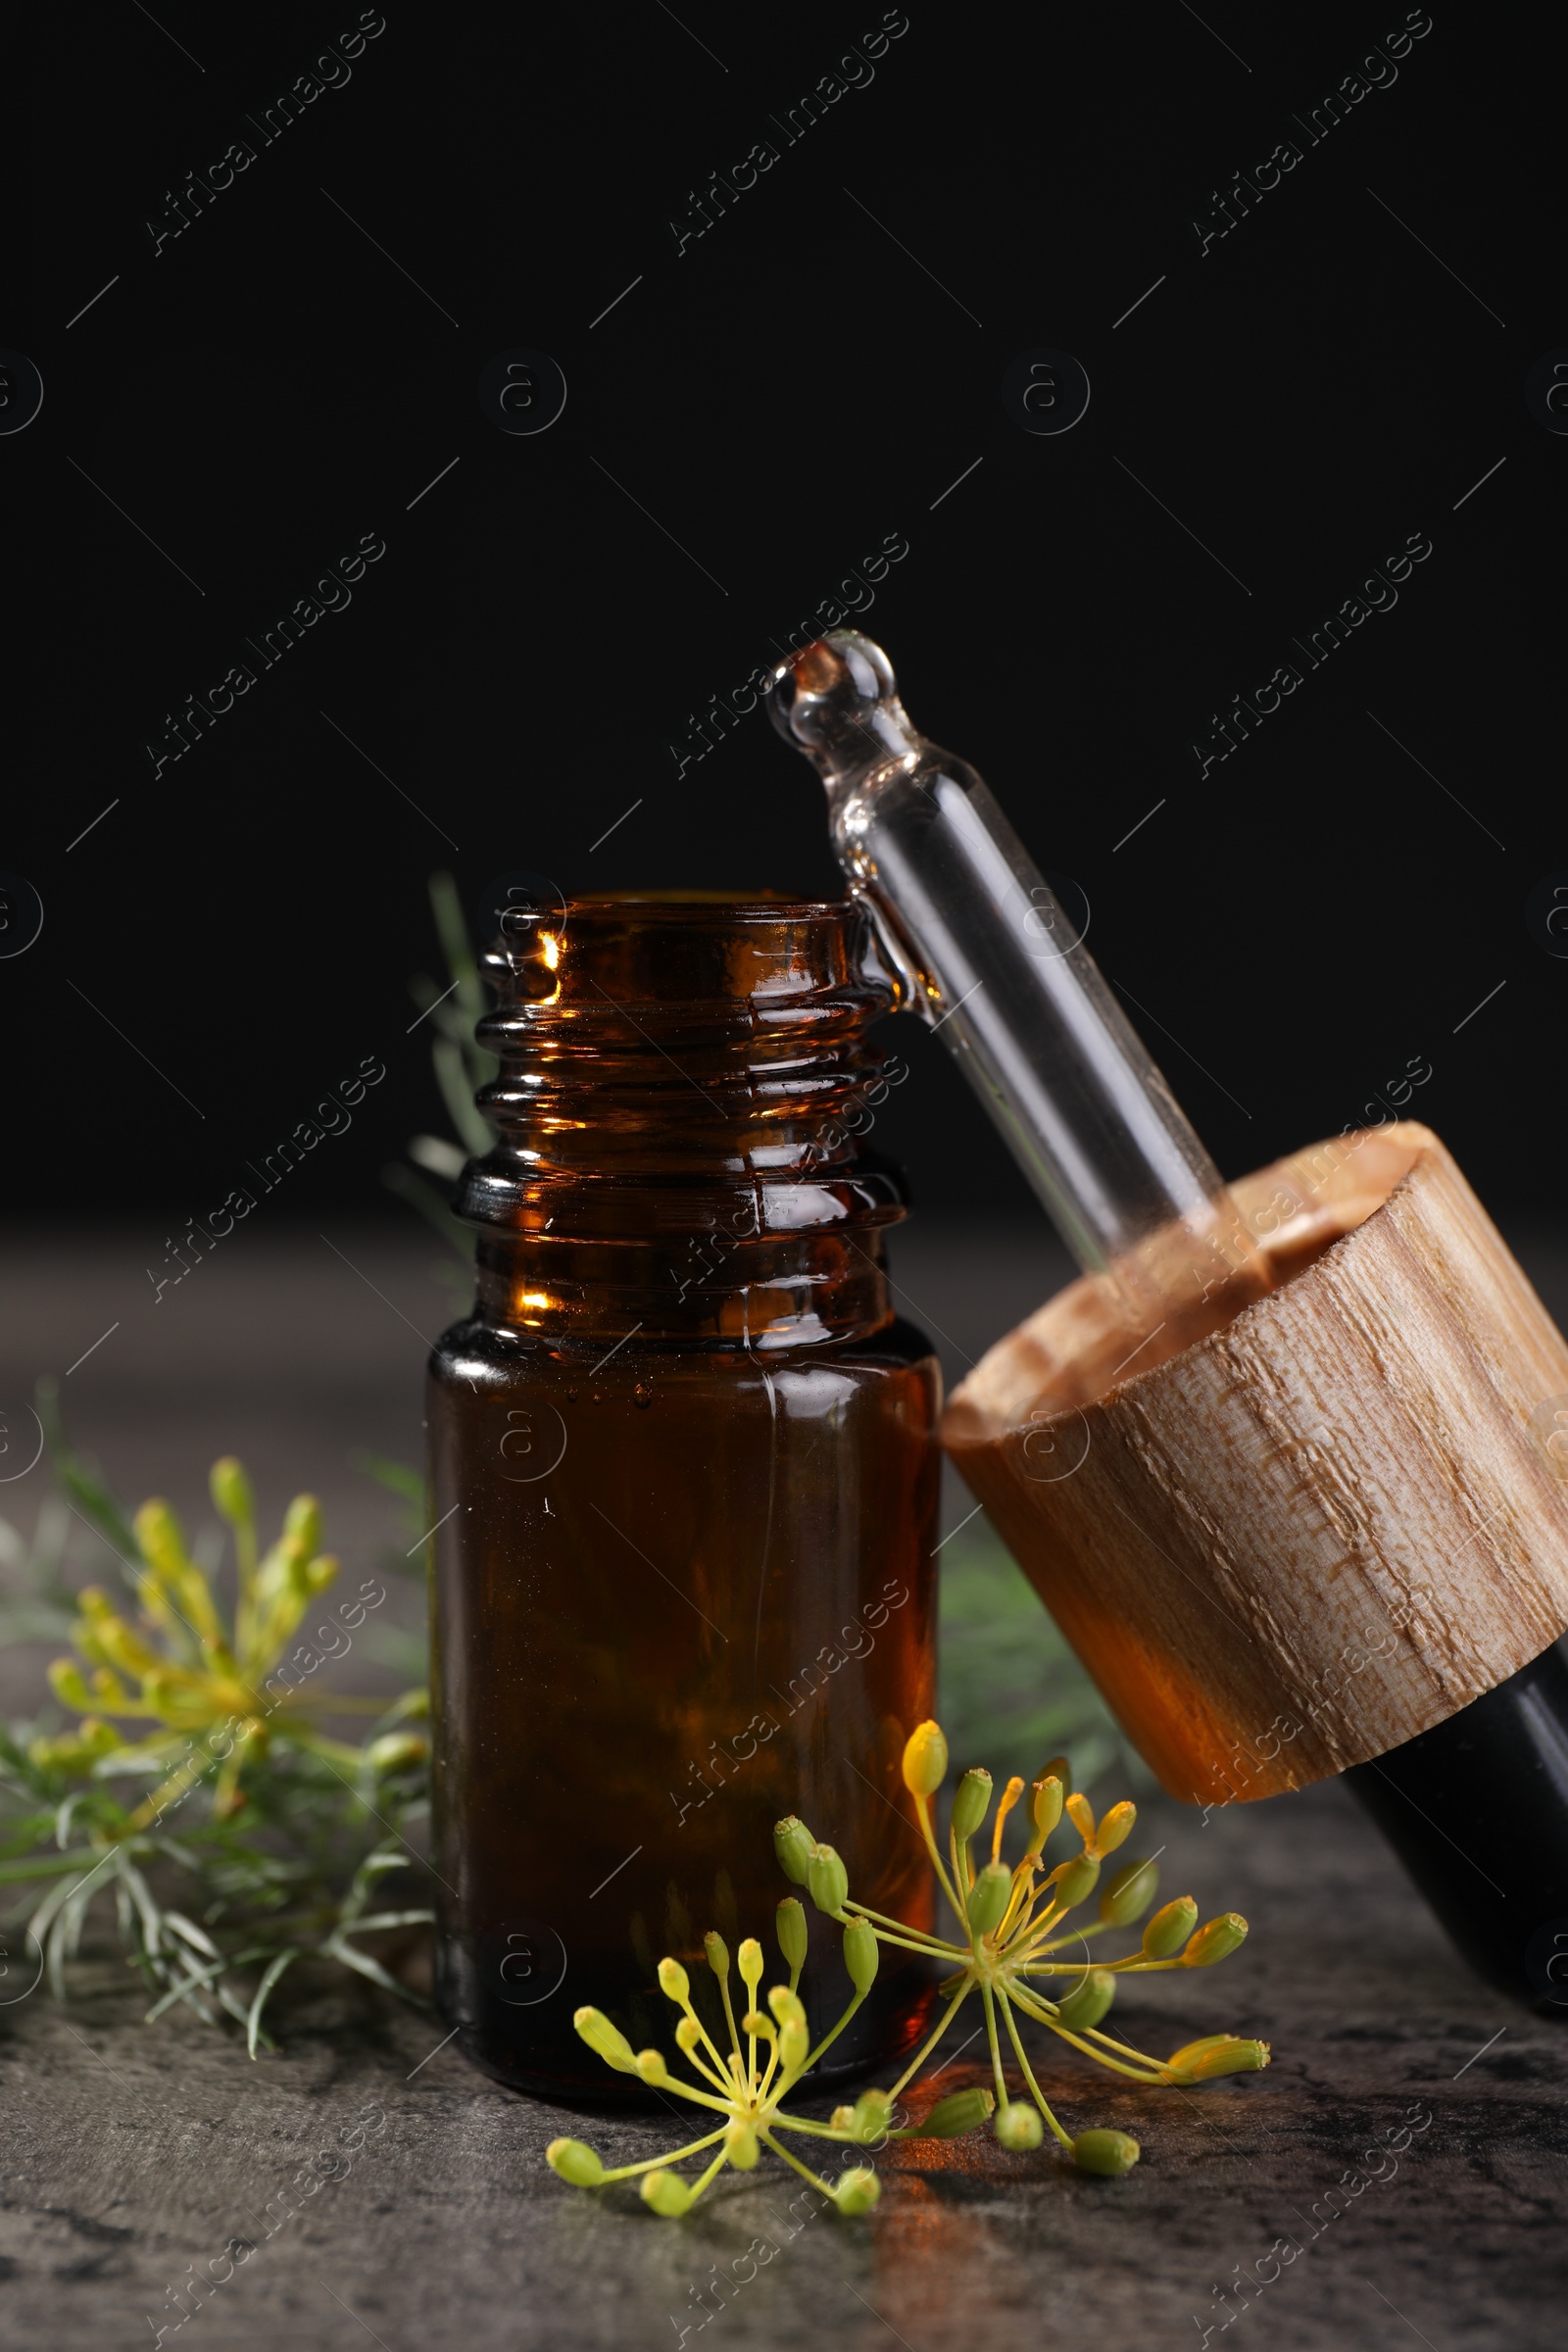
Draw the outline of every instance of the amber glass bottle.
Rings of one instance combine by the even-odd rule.
[[[882,1236],[905,1212],[897,1177],[857,1151],[885,1083],[865,1032],[894,997],[851,904],[610,897],[574,901],[553,918],[512,912],[486,967],[499,1004],[479,1027],[502,1071],[479,1099],[501,1141],[465,1173],[458,1209],[479,1235],[476,1309],[439,1342],[430,1362],[435,1740],[440,1999],[468,2055],[509,2084],[559,2097],[607,2100],[640,2091],[590,2055],[570,2025],[582,2002],[605,2009],[637,2047],[669,2042],[674,2012],[656,1984],[664,1952],[689,1966],[699,2006],[717,1991],[702,1959],[704,1931],[772,1939],[775,1905],[790,1890],[772,1856],[772,1822],[795,1812],[844,1852],[854,1891],[884,1914],[930,1925],[930,1883],[900,1787],[902,1742],[932,1707],[940,1373],[927,1340],[893,1315]],[[907,2047],[931,1998],[920,1964],[885,1948],[877,1986],[832,2057],[845,2074]],[[803,1986],[815,2029],[849,1999],[835,1930],[811,1913],[817,1959]]]

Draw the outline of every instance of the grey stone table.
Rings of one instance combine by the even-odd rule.
[[[884,2199],[870,2218],[845,2225],[767,2160],[673,2225],[649,2216],[629,2189],[570,2190],[544,2167],[543,2146],[562,2130],[586,2136],[622,2163],[679,2143],[672,2123],[575,2119],[493,2086],[413,2014],[324,1987],[281,2006],[282,2054],[254,2064],[218,2032],[142,2024],[117,1960],[87,1967],[67,2010],[40,1996],[1,2015],[0,2305],[12,2343],[74,2352],[149,2343],[180,2315],[170,2289],[194,2272],[210,2280],[202,2305],[167,2342],[333,2351],[373,2340],[387,2347],[660,2347],[710,2339],[785,2351],[832,2337],[855,2351],[953,2352],[1063,2340],[1109,2348],[1195,2344],[1224,2322],[1256,2348],[1428,2344],[1438,2352],[1528,2352],[1563,2343],[1567,2044],[1562,2024],[1541,2021],[1470,1981],[1338,1789],[1209,1817],[1159,1808],[1169,1887],[1192,1887],[1205,1911],[1236,1901],[1253,1920],[1252,1942],[1222,1970],[1129,1997],[1117,2017],[1144,2046],[1170,2047],[1217,2024],[1273,2036],[1276,2063],[1264,2076],[1156,2095],[1043,2051],[1043,2086],[1070,2123],[1110,2123],[1138,2134],[1145,2160],[1124,2182],[1086,2181],[1040,2154],[1009,2158],[990,2140],[903,2143],[879,2160]],[[339,2175],[306,2194],[316,2151],[333,2150]],[[983,2080],[971,2047],[936,2087]]]
[[[1131,2037],[1157,2050],[1221,2026],[1273,2040],[1269,2072],[1178,2093],[1123,2087],[1042,2036],[1042,2081],[1070,2125],[1115,2124],[1141,2138],[1145,2161],[1119,2183],[1076,2179],[1046,2156],[1007,2157],[990,2140],[904,2143],[879,2158],[884,2199],[868,2219],[844,2225],[767,2159],[675,2225],[655,2221],[628,2191],[570,2190],[543,2166],[544,2143],[569,2130],[624,2162],[675,2143],[673,2121],[576,2119],[505,2092],[472,2071],[427,2020],[329,1979],[285,1981],[279,2054],[253,2065],[223,2033],[141,2019],[145,2001],[112,1953],[85,1958],[66,2008],[41,1993],[0,2009],[0,2321],[6,2343],[69,2352],[167,2343],[343,2352],[352,2345],[631,2348],[694,2343],[929,2352],[1068,2341],[1115,2352],[1168,2343],[1526,2352],[1563,2342],[1567,2028],[1490,1992],[1466,1973],[1343,1789],[1332,1788],[1203,1817],[1161,1800],[1146,1812],[1170,1891],[1249,1914],[1251,1941],[1218,1972],[1146,1981],[1116,2011]],[[194,1277],[175,1318],[141,1302],[133,1244],[60,1245],[15,1236],[0,1258],[6,1312],[1,1395],[70,1361],[112,1321],[121,1327],[69,1383],[73,1427],[132,1495],[160,1487],[199,1516],[203,1465],[227,1446],[249,1457],[272,1505],[294,1485],[314,1484],[346,1549],[386,1541],[389,1514],[346,1464],[357,1445],[411,1458],[418,1446],[418,1357],[445,1311],[422,1247],[369,1230],[321,1243],[276,1235]],[[903,1277],[956,1366],[1054,1281],[1048,1250],[998,1233],[958,1256],[941,1233],[903,1252]],[[975,2044],[943,2073],[938,2091],[982,2079]],[[195,2273],[209,2282],[183,2325],[171,2290]],[[9,1654],[7,1702],[33,1660]]]

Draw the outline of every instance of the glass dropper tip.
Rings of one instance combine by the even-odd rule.
[[[853,629],[837,628],[789,658],[774,670],[769,705],[775,726],[787,742],[809,758],[828,784],[846,781],[878,763],[916,755],[924,746],[902,708],[892,665],[881,647]]]

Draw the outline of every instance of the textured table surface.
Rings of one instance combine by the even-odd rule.
[[[39,1995],[0,2015],[0,2097],[5,2117],[0,2243],[9,2342],[68,2351],[143,2343],[179,2317],[168,2291],[195,2267],[217,2282],[179,2340],[259,2347],[428,2346],[667,2346],[711,2328],[722,2341],[784,2348],[834,2338],[853,2347],[1031,2346],[1057,2335],[1112,2348],[1194,2344],[1225,2319],[1255,2346],[1339,2347],[1409,2342],[1497,2352],[1561,2345],[1568,2200],[1568,2038],[1467,1977],[1341,1791],[1331,1789],[1209,1817],[1159,1808],[1169,1887],[1192,1887],[1205,1911],[1237,1902],[1254,1923],[1250,1946],[1221,1970],[1129,1997],[1115,2014],[1124,2031],[1159,2049],[1221,2024],[1274,2037],[1270,2072],[1183,2092],[1147,2093],[1046,2050],[1043,2086],[1071,2124],[1113,2123],[1141,2137],[1144,2162],[1124,2182],[1082,2180],[1039,2154],[1009,2158],[990,2140],[906,2143],[879,2159],[884,2199],[871,2218],[844,2225],[767,2159],[674,2225],[654,2220],[627,2188],[582,2193],[548,2173],[541,2151],[558,2131],[587,2136],[623,2163],[680,2143],[671,2122],[579,2121],[491,2085],[420,2018],[328,1990],[282,2006],[283,2052],[255,2064],[216,2031],[145,2025],[118,1960],[86,1968],[68,2010]],[[292,2185],[321,2148],[349,2168],[308,2195]],[[982,2078],[974,2046],[943,2075],[940,2091]],[[1249,2307],[1212,2291],[1263,2267]]]
[[[220,2032],[140,2020],[145,2002],[112,1954],[84,1961],[65,2009],[41,1992],[0,2008],[0,2322],[6,2342],[73,2351],[165,2342],[263,2347],[644,2346],[710,2340],[786,2348],[821,2341],[924,2352],[1066,2340],[1111,2349],[1226,2340],[1260,2347],[1428,2346],[1522,2352],[1562,2342],[1568,2021],[1541,2020],[1470,1978],[1343,1789],[1334,1787],[1208,1816],[1160,1802],[1145,1812],[1169,1892],[1249,1914],[1251,1941],[1219,1971],[1145,1982],[1115,2012],[1130,2038],[1157,2049],[1221,2027],[1272,2039],[1269,2072],[1178,2093],[1123,2087],[1053,2043],[1042,2054],[1045,2085],[1070,2125],[1114,2124],[1138,2134],[1145,2161],[1120,2183],[1065,2176],[1046,2155],[1007,2157],[990,2140],[903,2144],[878,2159],[884,2200],[865,2221],[819,2214],[768,2158],[676,2225],[655,2221],[629,2192],[569,2190],[541,2161],[548,2138],[570,2130],[625,2161],[675,2143],[673,2122],[577,2120],[508,2093],[476,2075],[424,2018],[320,1981],[280,2003],[281,2053],[255,2065]],[[445,1318],[426,1249],[373,1234],[337,1236],[353,1264],[281,1234],[155,1312],[141,1303],[69,1386],[73,1425],[133,1496],[160,1486],[196,1506],[205,1461],[228,1446],[248,1455],[267,1489],[313,1483],[349,1553],[387,1541],[390,1514],[346,1465],[353,1446],[416,1453],[420,1338]],[[128,1243],[85,1250],[13,1241],[5,1254],[5,1391],[65,1364],[131,1300],[141,1273]],[[1049,1250],[1022,1262],[1002,1235],[961,1258],[941,1235],[904,1258],[905,1279],[956,1364],[1052,1287]],[[338,2173],[306,2197],[290,2183],[319,2149],[338,2150]],[[169,2292],[194,2268],[211,2281],[184,2325]],[[976,2044],[942,2074],[940,2092],[979,2079]],[[12,1489],[3,1505],[23,1525],[33,1505]]]

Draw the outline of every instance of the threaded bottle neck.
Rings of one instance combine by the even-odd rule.
[[[878,1328],[890,1319],[879,1232],[904,1214],[902,1188],[888,1169],[862,1162],[858,1147],[888,1084],[867,1030],[895,994],[874,956],[864,914],[853,902],[608,897],[571,901],[559,918],[508,916],[508,935],[483,960],[499,1002],[477,1030],[501,1067],[477,1102],[498,1132],[497,1148],[465,1171],[458,1212],[479,1231],[480,1308],[489,1319],[546,1337],[620,1332],[639,1322],[646,1336],[755,1348],[800,1345]]]

